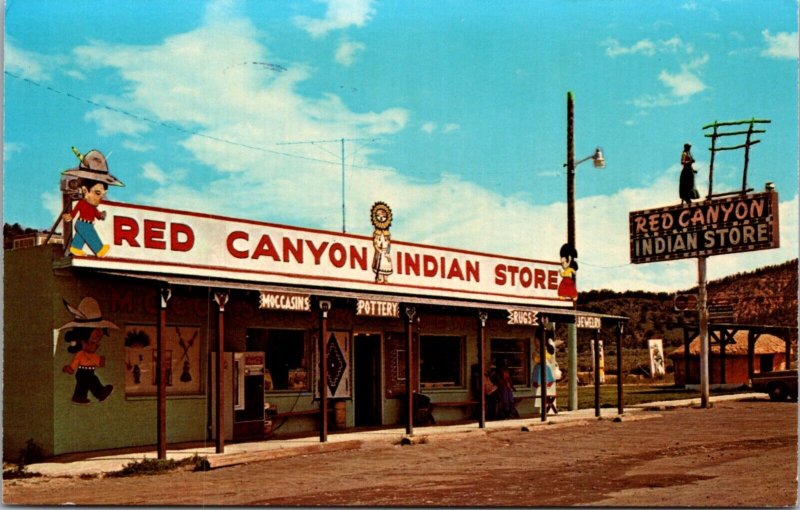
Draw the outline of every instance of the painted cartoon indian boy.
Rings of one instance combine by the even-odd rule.
[[[70,213],[66,212],[61,216],[66,223],[75,220],[75,232],[69,249],[71,254],[75,256],[87,256],[84,247],[88,246],[97,257],[105,257],[111,246],[103,243],[95,229],[94,220],[104,220],[106,215],[104,211],[99,211],[98,207],[105,196],[109,185],[124,186],[124,184],[109,173],[105,157],[98,150],[91,150],[86,155],[82,155],[73,146],[73,150],[80,161],[80,165],[76,168],[64,171],[63,174],[79,178],[79,186],[82,196]]]

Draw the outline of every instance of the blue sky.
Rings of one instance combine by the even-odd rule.
[[[581,289],[601,288],[669,291],[689,288],[697,281],[695,260],[632,265],[628,263],[628,211],[677,204],[682,143],[692,142],[701,193],[707,190],[708,146],[701,127],[712,122],[759,118],[772,120],[751,153],[748,185],[760,191],[767,180],[775,183],[781,199],[781,249],[709,258],[710,279],[794,258],[798,253],[798,2],[581,0],[569,1],[255,1],[7,0],[5,7],[3,221],[45,229],[52,224],[59,210],[58,174],[76,163],[69,147],[105,152],[112,173],[127,184],[110,190],[109,199],[341,231],[342,222],[341,138],[345,141],[345,220],[348,233],[371,235],[369,208],[378,199],[393,207],[393,239],[557,261],[559,247],[566,239],[566,96],[572,90],[575,102],[575,157],[580,160],[601,145],[608,165],[598,171],[588,162],[577,167],[576,210]],[[742,152],[720,155],[715,163],[715,191],[734,190],[741,186]]]

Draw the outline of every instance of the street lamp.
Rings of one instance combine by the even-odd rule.
[[[591,159],[595,168],[601,169],[605,167],[605,159],[601,148],[597,147],[593,154],[576,162],[574,158],[574,107],[572,93],[568,91],[567,100],[567,163],[563,166],[567,166],[567,243],[577,252],[575,237],[575,223],[574,202],[575,188],[574,184],[575,168],[581,163]],[[572,411],[578,409],[577,383],[577,329],[575,323],[567,324],[568,375],[568,408]]]
[[[574,163],[574,166],[577,167],[581,163],[586,161],[592,159],[595,168],[601,169],[605,167],[605,161],[603,153],[601,147],[597,147],[592,155],[586,157]]]

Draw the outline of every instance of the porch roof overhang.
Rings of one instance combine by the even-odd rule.
[[[569,309],[541,306],[527,306],[514,303],[507,304],[463,299],[449,299],[337,289],[337,288],[282,285],[219,279],[204,277],[193,277],[122,271],[91,271],[98,274],[158,283],[162,285],[200,287],[213,289],[242,290],[261,292],[284,292],[308,294],[321,298],[366,299],[422,306],[460,308],[492,311],[521,310],[535,312],[540,316],[547,317],[554,322],[567,324],[576,322],[576,316],[599,319],[605,325],[614,325],[629,321],[628,317]]]

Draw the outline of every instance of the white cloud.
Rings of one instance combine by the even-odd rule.
[[[363,43],[351,41],[342,41],[337,49],[335,56],[336,62],[349,67],[355,62],[355,58],[357,54],[365,49],[366,47]]]
[[[444,125],[440,129],[438,124],[432,121],[424,122],[420,128],[420,130],[428,134],[431,134],[438,130],[439,130],[444,134],[448,134],[453,132],[459,130],[461,126],[456,123],[448,123]]]
[[[151,180],[161,185],[165,185],[168,180],[166,175],[160,167],[152,162],[147,162],[142,167],[142,171],[141,176],[149,180]]]
[[[674,36],[672,38],[664,40],[654,41],[647,39],[643,39],[627,47],[622,45],[617,39],[611,38],[605,40],[600,43],[606,47],[606,55],[613,58],[625,55],[633,55],[638,54],[650,57],[660,53],[673,53],[682,52],[688,54],[693,53],[693,46],[683,42],[681,38]]]
[[[22,152],[25,146],[21,143],[9,142],[5,142],[3,145],[3,161],[7,162],[11,160],[13,156]]]
[[[87,112],[84,116],[84,120],[97,122],[98,128],[98,133],[103,136],[108,136],[117,134],[132,135],[138,135],[149,131],[150,127],[145,121],[133,118],[120,112],[116,112],[105,108],[100,108]],[[114,103],[113,99],[107,102]]]
[[[702,57],[682,66],[680,72],[675,74],[670,73],[663,69],[659,75],[659,80],[671,89],[672,95],[681,98],[692,96],[706,89],[706,85],[702,81],[696,71],[709,61],[709,57],[707,54]]]
[[[49,212],[54,222],[62,212],[62,197],[60,193],[56,191],[49,191],[41,193],[40,197],[43,209]],[[50,224],[46,228],[50,229]],[[64,228],[62,224],[60,228]],[[57,230],[61,230],[58,227]]]
[[[797,59],[800,52],[800,44],[798,40],[798,32],[789,33],[785,32],[780,32],[774,35],[770,34],[769,30],[763,30],[762,35],[767,45],[766,49],[762,51],[761,55],[771,58],[782,59]]]
[[[133,151],[142,153],[151,151],[155,149],[155,147],[148,143],[141,143],[143,142],[128,139],[122,142],[122,146],[128,149]]]
[[[638,54],[649,56],[655,55],[656,51],[656,46],[651,40],[647,39],[641,40],[628,47],[623,46],[615,39],[610,39],[603,42],[603,44],[607,46],[606,51],[606,55],[613,58],[621,55]]]
[[[707,89],[706,85],[699,76],[701,68],[709,61],[709,56],[706,54],[701,57],[681,66],[681,71],[674,73],[662,69],[658,77],[659,81],[669,89],[669,93],[649,94],[632,100],[631,104],[641,109],[675,106],[687,103],[691,97]]]
[[[681,98],[689,97],[706,89],[706,85],[702,81],[697,75],[685,69],[683,69],[680,73],[672,74],[663,69],[659,75],[659,80],[671,89],[672,95]]]
[[[4,66],[6,70],[25,78],[37,81],[49,81],[52,77],[49,70],[57,59],[51,56],[47,56],[18,48],[10,39],[6,39],[3,54]]]
[[[315,38],[324,36],[332,30],[339,30],[353,26],[362,27],[369,21],[374,13],[373,0],[326,0],[327,6],[325,17],[321,19],[299,16],[295,18],[295,23]]]

